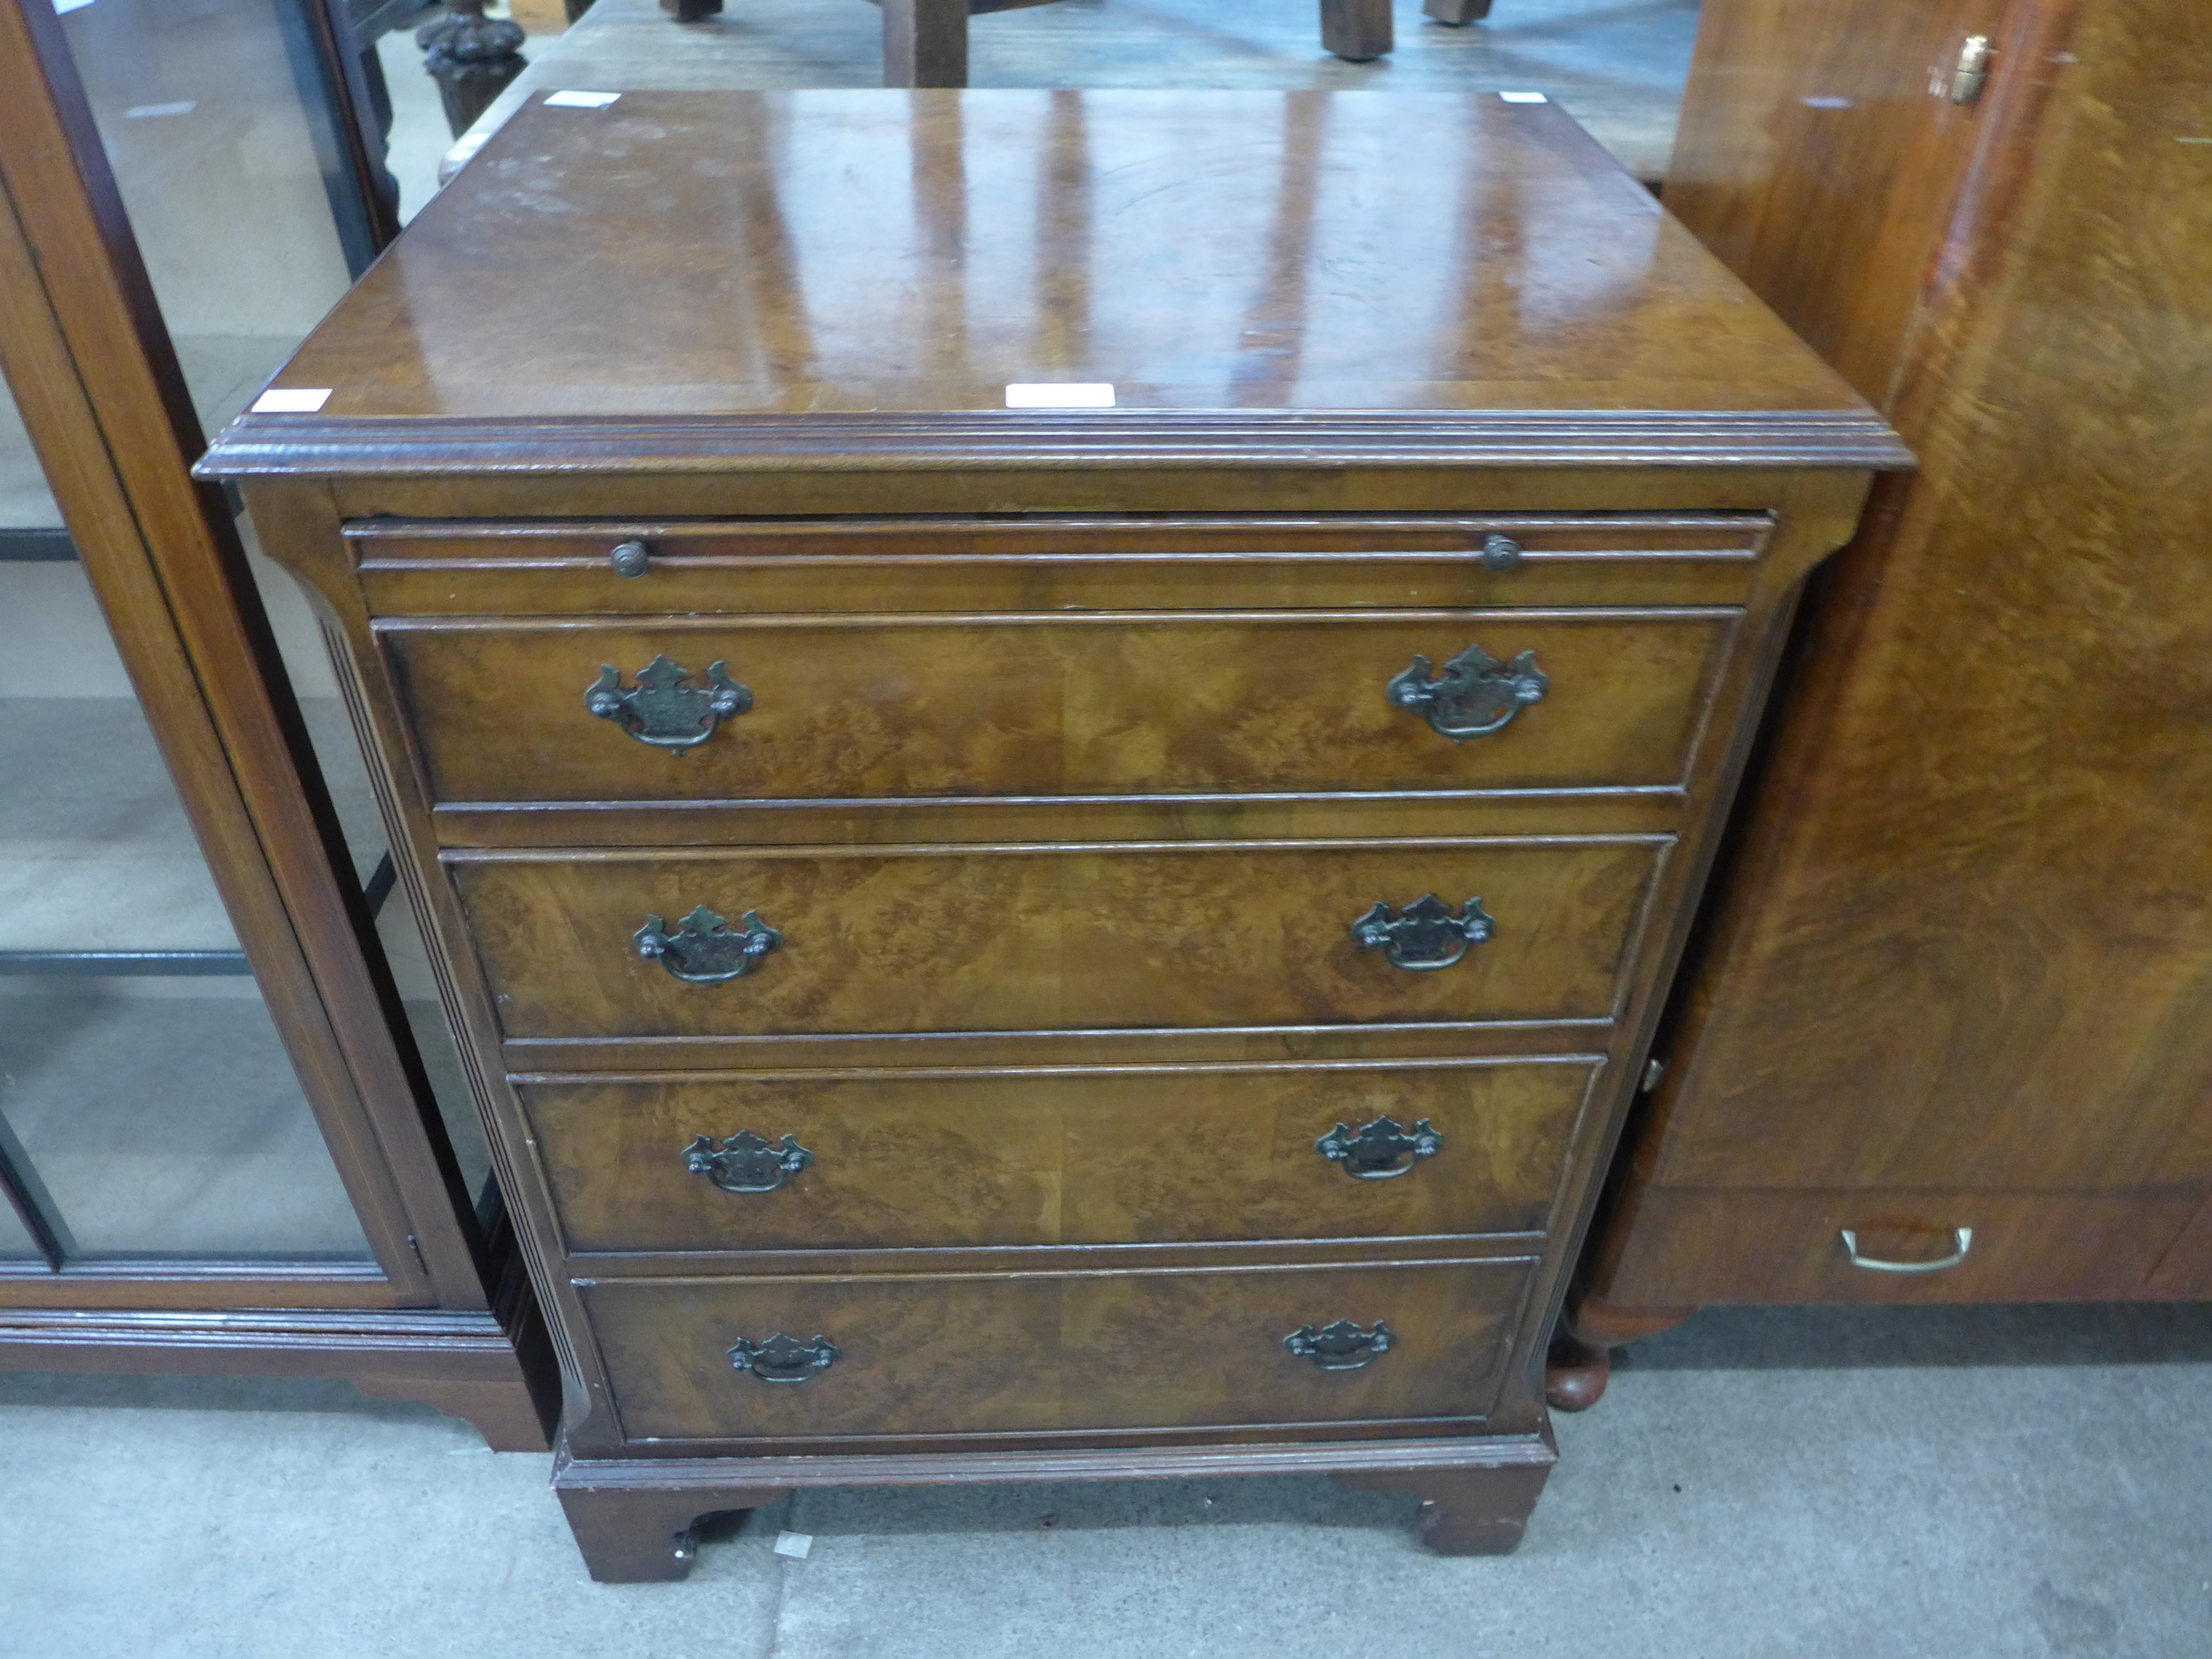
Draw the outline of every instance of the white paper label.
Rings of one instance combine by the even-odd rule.
[[[544,100],[545,106],[553,107],[600,108],[611,105],[621,95],[617,93],[574,90],[559,90],[550,94]]]
[[[253,413],[318,412],[331,394],[332,388],[272,388],[263,392],[250,407]]]
[[[92,3],[92,0],[54,0],[54,9],[57,15],[64,14]]]
[[[1528,91],[1502,91],[1499,94],[1502,100],[1510,103],[1534,104],[1541,104],[1548,101],[1547,95],[1540,92]]]
[[[813,1540],[811,1535],[787,1532],[780,1533],[774,1547],[774,1553],[778,1555],[797,1559],[805,1559],[809,1555]]]
[[[1004,389],[1006,408],[1110,408],[1115,405],[1115,386],[1109,383],[1008,383]]]

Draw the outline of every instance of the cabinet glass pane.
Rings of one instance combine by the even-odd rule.
[[[40,1255],[33,1238],[17,1217],[11,1205],[0,1197],[0,1261],[37,1261]]]
[[[368,1258],[368,1244],[267,1011],[82,568],[54,523],[11,400],[0,421],[0,472],[11,521],[0,525],[0,1153],[35,1194],[70,1257]],[[13,1232],[0,1236],[0,1255],[23,1255]]]
[[[0,1111],[44,1188],[65,1254],[70,1260],[168,1258],[326,1260],[367,1258],[368,1245],[256,986],[251,977],[70,979],[12,978],[0,998]]]
[[[326,89],[313,45],[306,0],[101,0],[70,9],[61,21],[151,281],[203,421],[211,430],[237,412],[347,287],[351,278],[339,207],[359,217],[338,167]]]
[[[327,70],[313,46],[307,0],[101,0],[66,13],[62,24],[201,422],[210,433],[235,416],[343,293],[373,252],[360,184],[343,167]],[[489,1169],[483,1132],[465,1090],[418,934],[403,896],[392,892],[387,846],[361,749],[345,712],[319,624],[301,589],[261,553],[249,520],[238,524],[264,608],[360,879],[377,908],[378,925],[470,1191],[479,1192]],[[411,57],[399,104],[414,149],[448,143],[435,91],[404,27],[394,39]],[[405,22],[404,9],[352,7],[347,13],[376,35]]]

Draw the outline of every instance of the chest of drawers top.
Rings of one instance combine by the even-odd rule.
[[[311,337],[275,385],[328,392],[314,413],[247,414],[217,441],[207,473],[402,477],[557,469],[563,474],[1289,465],[1883,466],[1902,457],[1882,423],[1559,109],[1486,94],[827,91],[626,94],[598,110],[532,105],[500,131]],[[1112,386],[1112,409],[1009,409],[1009,386]]]

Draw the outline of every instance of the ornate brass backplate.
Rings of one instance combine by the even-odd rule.
[[[1457,915],[1431,892],[1415,901],[1394,918],[1388,905],[1380,902],[1351,927],[1351,936],[1361,947],[1382,950],[1391,965],[1413,971],[1430,971],[1449,967],[1463,957],[1470,945],[1487,940],[1495,933],[1496,920],[1482,910],[1480,896],[1468,899]]]
[[[1430,1120],[1423,1118],[1409,1132],[1391,1117],[1382,1115],[1355,1132],[1340,1121],[1316,1142],[1316,1150],[1324,1158],[1340,1165],[1348,1176],[1364,1180],[1390,1179],[1409,1173],[1418,1162],[1434,1156],[1441,1149],[1443,1136],[1433,1129]]]
[[[1431,663],[1426,656],[1416,654],[1408,668],[1387,684],[1385,695],[1394,705],[1422,714],[1435,731],[1459,743],[1497,732],[1512,722],[1524,706],[1541,700],[1549,690],[1549,679],[1537,665],[1534,651],[1522,651],[1508,664],[1492,657],[1478,644],[1471,644],[1447,662],[1442,673],[1431,678]]]
[[[1319,1370],[1342,1371],[1362,1369],[1391,1349],[1395,1335],[1385,1323],[1378,1320],[1370,1329],[1364,1330],[1353,1322],[1339,1320],[1322,1327],[1304,1326],[1284,1338],[1284,1346],[1291,1354],[1310,1359]]]
[[[820,1334],[805,1342],[779,1332],[759,1344],[741,1339],[726,1352],[734,1369],[772,1383],[795,1384],[805,1382],[819,1371],[827,1369],[841,1357],[841,1350]]]
[[[624,688],[614,665],[603,665],[599,679],[585,693],[585,706],[591,714],[608,720],[640,742],[679,754],[712,738],[722,720],[744,714],[753,704],[751,690],[729,678],[726,661],[715,661],[707,669],[702,685],[691,684],[691,672],[661,653],[637,672],[634,687]]]
[[[659,960],[670,975],[687,983],[705,985],[726,982],[745,975],[759,958],[777,950],[783,940],[780,932],[763,923],[757,911],[747,911],[736,929],[732,929],[721,916],[701,904],[682,920],[674,933],[667,933],[662,916],[651,914],[632,939],[641,957]]]
[[[788,1178],[811,1165],[814,1155],[787,1133],[775,1144],[747,1129],[726,1139],[718,1149],[706,1134],[698,1135],[684,1151],[685,1167],[692,1173],[706,1175],[715,1187],[731,1194],[764,1194],[782,1187]]]

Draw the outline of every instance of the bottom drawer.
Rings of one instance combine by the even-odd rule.
[[[1624,1307],[1685,1308],[1707,1304],[1936,1303],[2100,1299],[2145,1294],[2147,1280],[2196,1207],[2186,1193],[2086,1194],[1926,1191],[1662,1189],[1642,1194],[1597,1291],[1603,1303]],[[1851,1231],[1862,1261],[1852,1261],[1841,1235]]]
[[[617,1412],[631,1440],[891,1436],[1483,1418],[1492,1407],[1533,1263],[1522,1259],[1409,1267],[988,1276],[597,1281],[580,1286],[610,1375]],[[1388,1327],[1388,1352],[1338,1357],[1358,1369],[1325,1369],[1285,1346],[1292,1333],[1340,1321]],[[735,1367],[728,1352],[741,1340],[761,1346],[780,1334],[805,1345],[819,1336],[836,1351],[826,1366],[791,1365],[803,1381],[775,1382]]]

